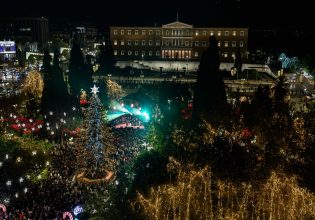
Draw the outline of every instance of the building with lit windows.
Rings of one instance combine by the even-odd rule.
[[[41,49],[45,48],[48,44],[49,34],[48,19],[41,17],[14,17],[16,18],[10,17],[6,17],[0,18],[0,39],[10,40],[14,40],[18,45],[20,44],[24,45],[26,43],[37,43]]]
[[[175,60],[196,61],[200,60],[203,52],[208,48],[210,36],[215,36],[218,42],[219,50],[220,50],[221,62],[233,62],[238,48],[240,48],[243,59],[246,59],[247,55],[248,35],[248,28],[221,28],[217,27],[213,28],[209,27],[197,27],[177,21],[173,22],[173,23],[162,25],[162,27],[120,27],[114,26],[110,27],[110,37],[116,59],[119,60]]]

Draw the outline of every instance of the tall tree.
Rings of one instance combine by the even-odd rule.
[[[93,82],[92,75],[93,77],[94,73],[92,61],[92,56],[88,55],[86,57],[86,61],[83,74],[82,75],[80,78],[81,78],[81,88],[87,91],[89,90]]]
[[[77,145],[80,149],[83,155],[78,155],[78,168],[85,172],[86,176],[92,179],[98,178],[104,176],[105,173],[113,172],[115,168],[115,164],[113,156],[114,150],[114,146],[112,143],[113,138],[110,129],[106,124],[104,120],[105,119],[103,106],[97,94],[99,89],[94,85],[92,89],[92,95],[90,99],[90,105],[86,113],[86,118],[83,126],[84,126],[83,132],[77,140]]]
[[[41,99],[41,113],[44,114],[51,110],[51,109],[53,106],[53,105],[50,99],[53,98],[53,87],[51,81],[52,83],[52,73],[51,60],[52,60],[48,50],[45,50],[44,53],[43,61],[42,72],[44,77],[43,78],[44,84],[43,91]]]
[[[199,65],[197,80],[194,97],[194,115],[198,117],[202,116],[208,119],[216,121],[221,118],[226,107],[227,101],[224,82],[223,77],[219,70],[220,64],[220,59],[219,54],[218,43],[215,37],[211,36],[209,40],[210,44],[207,50],[203,54]]]
[[[110,207],[113,199],[110,194],[110,189],[113,185],[114,175],[116,168],[116,162],[114,156],[115,148],[112,142],[113,138],[113,134],[111,132],[109,127],[105,124],[103,107],[97,94],[98,88],[94,86],[92,89],[92,96],[90,99],[90,105],[87,111],[86,117],[81,134],[75,139],[76,147],[80,152],[77,156],[77,164],[78,174],[75,175],[76,180],[89,186],[83,190],[83,195],[85,198],[87,209],[91,211],[95,211],[98,213],[107,213]]]
[[[80,47],[77,43],[73,43],[73,46],[70,52],[69,71],[69,82],[71,94],[73,96],[78,100],[79,100],[80,91],[81,89],[80,85],[82,84],[81,79],[81,77],[84,73],[84,59],[83,54]]]
[[[40,101],[42,97],[44,84],[42,76],[39,72],[35,71],[31,71],[33,72],[29,72],[23,83],[22,88],[22,90],[26,97],[26,107],[29,114],[36,114],[37,111],[39,106]]]
[[[61,70],[60,65],[59,58],[60,54],[58,49],[57,48],[54,52],[53,67],[52,66],[53,77],[52,81],[54,97],[54,110],[60,112],[64,111],[67,106],[68,102],[68,91],[67,86],[64,80],[62,68]]]
[[[100,75],[112,74],[114,69],[115,61],[116,63],[115,59],[111,42],[109,41],[107,41],[105,45],[101,45],[100,48],[98,60],[99,65],[99,71],[98,71]]]
[[[289,94],[289,90],[288,88],[289,84],[285,78],[286,77],[282,75],[280,76],[279,76],[272,88],[274,97],[274,107],[276,112],[280,113],[287,114],[289,110],[288,102],[287,98]]]

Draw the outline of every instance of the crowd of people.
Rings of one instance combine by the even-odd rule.
[[[62,145],[56,145],[54,149],[50,152],[51,156],[51,164],[48,170],[48,176],[39,183],[33,183],[29,182],[28,187],[26,192],[18,198],[11,199],[10,203],[6,204],[7,208],[6,214],[0,208],[0,219],[19,220],[57,220],[62,219],[63,212],[72,210],[77,204],[85,204],[87,192],[91,195],[100,190],[104,191],[106,189],[99,189],[106,186],[101,184],[97,186],[87,185],[74,180],[73,176],[76,172],[76,167],[77,159],[80,154],[77,150],[75,146],[66,142]],[[112,125],[112,130],[114,139],[113,143],[116,149],[114,157],[118,168],[129,163],[146,148],[146,142],[147,130],[143,129],[123,128],[117,129]],[[140,123],[136,118],[126,116],[123,120],[127,123]]]
[[[130,114],[128,114],[117,118],[111,121],[112,126],[114,126],[114,128],[135,128],[144,129],[143,123],[142,122],[139,118],[134,116]]]
[[[114,132],[115,136],[115,140],[114,142],[117,148],[115,155],[119,165],[123,165],[131,161],[142,152],[147,149],[146,148],[146,142],[147,130],[128,128],[124,128],[126,129],[115,129]]]

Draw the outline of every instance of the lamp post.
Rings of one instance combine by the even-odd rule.
[[[186,55],[186,72],[188,76],[188,61],[189,57],[190,56]]]
[[[140,76],[142,84],[143,84],[144,78],[144,74],[141,74]]]

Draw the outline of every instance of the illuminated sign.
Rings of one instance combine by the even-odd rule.
[[[0,41],[0,54],[16,53],[16,46],[14,41]]]
[[[75,207],[73,211],[74,215],[76,216],[81,213],[85,211],[84,210],[82,206],[79,205]]]
[[[67,211],[63,213],[63,220],[68,220],[66,219],[73,220],[74,220],[73,215],[68,211]]]

